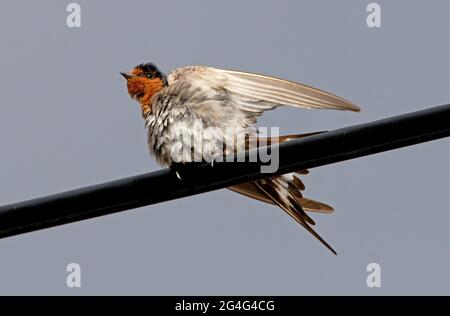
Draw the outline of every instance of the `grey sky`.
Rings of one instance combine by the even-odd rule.
[[[448,33],[450,26],[450,3],[446,1],[377,1],[382,7],[382,29],[369,29],[366,25],[366,6],[370,1],[181,1],[81,1],[82,25],[81,29],[68,29],[65,23],[67,1],[10,1],[3,3],[0,13],[1,68],[0,85],[0,205],[158,169],[147,152],[145,130],[138,105],[128,97],[123,79],[118,73],[146,61],[154,61],[165,72],[178,66],[199,64],[264,73],[308,84],[335,93],[360,105],[363,110],[360,114],[331,111],[313,111],[284,108],[267,113],[260,121],[261,126],[280,126],[282,133],[308,132],[335,128],[450,102],[450,45]],[[430,143],[315,169],[304,180],[307,187],[306,195],[331,204],[337,209],[334,215],[313,215],[319,232],[339,253],[335,257],[279,209],[223,190],[11,238],[0,240],[0,294],[151,294],[187,295],[426,294],[450,294],[450,210],[447,199],[450,192],[449,139]],[[80,263],[82,270],[82,288],[67,289],[65,267],[70,262]],[[366,286],[366,266],[371,262],[380,263],[382,271],[382,288],[372,290]]]

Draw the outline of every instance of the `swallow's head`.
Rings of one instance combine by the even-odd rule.
[[[121,72],[121,74],[127,81],[127,87],[129,95],[140,103],[144,113],[150,109],[150,102],[153,96],[166,86],[167,84],[166,76],[152,63],[143,63],[133,68],[130,72],[126,73]]]

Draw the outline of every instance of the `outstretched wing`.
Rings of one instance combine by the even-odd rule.
[[[360,111],[360,108],[351,102],[327,92],[305,85],[282,79],[263,75],[231,70],[227,70],[203,66],[190,66],[176,69],[169,74],[168,79],[169,85],[186,80],[195,86],[201,87],[206,85],[216,91],[222,91],[233,97],[234,105],[248,116],[249,120],[249,125],[255,123],[257,117],[261,115],[264,111],[270,110],[282,105],[289,105],[309,109],[332,109],[339,110]]]

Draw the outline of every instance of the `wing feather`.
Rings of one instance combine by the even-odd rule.
[[[360,111],[360,108],[351,102],[330,93],[305,85],[282,79],[258,74],[230,70],[214,69],[226,75],[227,79],[226,87],[227,89],[248,99],[258,101],[265,101],[273,104],[273,106],[286,104],[306,108],[328,109]]]
[[[291,105],[297,107],[309,109],[332,109],[339,110],[360,111],[359,107],[353,103],[328,92],[305,85],[283,79],[252,73],[201,66],[189,66],[176,69],[169,74],[168,79],[169,85],[179,82],[188,82],[196,87],[207,87],[214,91],[225,91],[233,97],[234,105],[248,116],[248,125],[254,124],[257,117],[267,110],[271,110],[282,105]]]

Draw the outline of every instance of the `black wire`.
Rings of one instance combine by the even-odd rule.
[[[278,146],[279,154],[279,169],[273,174],[260,174],[261,163],[225,162],[215,162],[213,166],[209,164],[191,164],[177,168],[181,181],[172,170],[161,170],[75,190],[0,207],[0,237],[6,237],[122,211],[227,187],[237,184],[274,175],[321,166],[429,141],[450,136],[450,105],[443,105],[424,110],[392,117],[364,124],[339,129],[289,141]],[[246,153],[247,157],[255,152]]]

